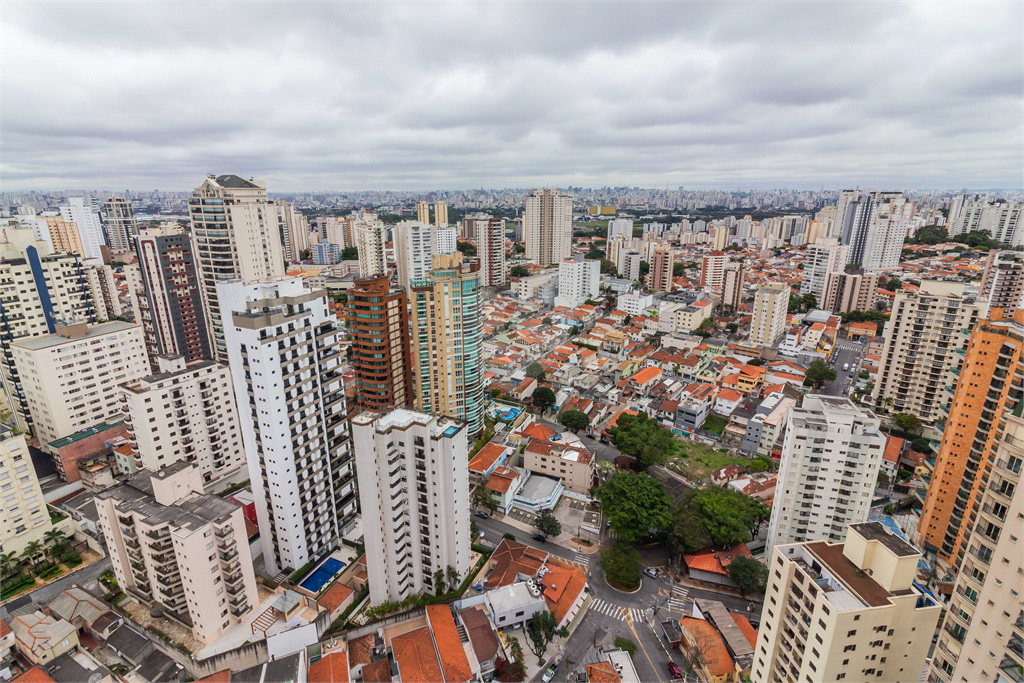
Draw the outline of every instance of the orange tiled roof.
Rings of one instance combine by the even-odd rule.
[[[546,441],[558,432],[538,422],[534,422],[520,432],[523,436],[542,441]]]
[[[6,622],[0,619],[0,638],[12,633],[12,630]]]
[[[716,629],[705,620],[693,617],[683,617],[680,621],[682,626],[699,642],[705,666],[710,674],[715,677],[728,675],[735,672],[735,666],[729,654],[723,639]]]
[[[618,683],[622,682],[613,665],[609,662],[599,662],[586,665],[587,680],[592,683]]]
[[[492,570],[485,583],[485,588],[489,589],[503,587],[514,583],[518,574],[534,576],[542,565],[547,554],[524,544],[507,539],[503,539],[491,556]]]
[[[544,597],[549,609],[559,624],[565,617],[581,592],[587,584],[587,578],[579,568],[549,558],[546,566],[549,571],[545,575],[543,580],[545,585]]]
[[[684,560],[688,568],[724,575],[728,575],[727,568],[734,558],[740,556],[753,557],[745,544],[740,544],[728,550],[708,546],[694,553],[684,555]]]
[[[886,444],[883,454],[883,459],[893,463],[898,463],[905,441],[905,439],[899,437],[887,436]]]
[[[474,678],[462,644],[449,604],[436,604],[426,606],[427,616],[441,662],[445,683],[464,683]]]
[[[737,401],[742,399],[743,395],[737,391],[732,389],[726,388],[720,391],[716,397],[724,401]]]
[[[651,381],[661,375],[662,369],[652,366],[643,369],[634,374],[630,379],[632,381],[641,384]]]
[[[333,651],[315,662],[309,665],[307,679],[311,683],[349,683],[349,669],[346,651]]]
[[[756,648],[756,644],[758,633],[753,627],[746,617],[740,614],[730,613],[730,615],[736,623],[739,628],[750,644],[752,648]]]
[[[406,683],[435,683],[442,680],[442,671],[436,655],[433,641],[428,628],[426,626],[392,638],[392,648],[402,681]]]
[[[355,639],[348,641],[347,645],[349,654],[349,658],[352,666],[369,664],[372,660],[372,652],[374,645],[374,635],[371,633]]]
[[[54,679],[48,675],[45,671],[38,666],[34,666],[17,677],[13,679],[11,683],[56,683]],[[203,679],[203,681],[213,680],[212,678]],[[229,679],[220,679],[224,681]],[[226,672],[230,675],[230,671]]]
[[[488,478],[486,484],[487,489],[503,494],[507,492],[518,475],[515,471],[505,467],[499,466],[492,473]]]
[[[500,444],[494,443],[487,443],[476,455],[469,463],[468,468],[472,471],[481,473],[486,471],[505,453],[506,447]]]
[[[317,604],[329,612],[333,612],[340,605],[355,592],[350,588],[340,583],[336,582],[317,600]]]
[[[387,658],[383,658],[375,662],[365,665],[361,671],[364,683],[391,683],[392,679],[389,662]]]

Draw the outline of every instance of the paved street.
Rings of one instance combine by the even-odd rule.
[[[832,365],[837,374],[836,380],[826,384],[822,391],[823,394],[835,396],[846,396],[856,380],[856,376],[859,371],[866,345],[856,342],[842,340],[837,343],[837,348]],[[843,371],[843,365],[849,363],[849,370]]]
[[[111,560],[107,557],[75,573],[62,577],[54,582],[18,597],[0,607],[0,618],[5,618],[9,616],[30,613],[45,606],[62,591],[74,584],[76,584],[97,595],[103,595],[107,591],[97,583],[99,575],[111,567]]]

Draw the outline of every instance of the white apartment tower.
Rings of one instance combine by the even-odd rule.
[[[229,281],[218,284],[218,294],[231,321],[225,332],[235,395],[238,399],[243,444],[247,455],[267,569],[272,575],[286,567],[298,568],[336,547],[344,525],[356,514],[357,501],[353,474],[335,317],[328,309],[327,291],[304,288],[302,278],[284,276],[260,283]]]
[[[213,361],[201,360],[186,364],[182,356],[158,357],[159,373],[120,385],[119,390],[124,422],[129,431],[137,468],[156,471],[179,461],[186,461],[195,464],[205,484],[215,483],[246,465],[232,380],[227,366]]]
[[[802,407],[792,409],[785,437],[776,493],[769,525],[767,548],[769,555],[773,547],[788,543],[823,540],[838,542],[844,540],[848,526],[867,521],[885,445],[885,437],[879,430],[880,420],[874,414],[855,405],[847,398],[812,394],[804,396]]]
[[[565,260],[560,263],[558,281],[559,293],[555,300],[555,305],[573,308],[583,303],[589,299],[597,299],[600,294],[600,261],[594,260]]]
[[[743,262],[729,262],[725,267],[723,281],[723,292],[722,305],[731,307],[733,312],[739,311],[739,307],[743,300],[743,290],[745,271]]]
[[[16,434],[13,429],[4,424],[0,424],[0,493],[3,497],[5,513],[0,522],[0,553],[19,555],[30,542],[44,543],[47,532],[53,529],[24,434]]]
[[[219,282],[236,279],[248,282],[257,282],[284,274],[284,262],[276,208],[268,197],[265,182],[244,179],[235,175],[209,176],[188,201],[205,310],[206,328],[210,336],[214,359],[225,363],[227,356],[225,341],[225,323],[222,317],[217,286]]]
[[[434,243],[435,255],[440,254],[450,254],[457,251],[457,240],[458,228],[455,226],[450,226],[446,225],[435,226],[434,233]]]
[[[465,424],[448,418],[402,409],[384,414],[363,411],[352,419],[352,436],[358,474],[368,576],[374,577],[369,586],[371,604],[378,605],[386,601],[399,602],[409,596],[425,591],[436,592],[435,574],[454,569],[462,579],[471,569],[468,471],[466,467],[468,442]]]
[[[432,259],[435,252],[434,235],[436,228],[427,223],[416,221],[402,221],[393,228],[395,256],[398,282],[399,286],[408,288],[410,280],[418,280],[429,276],[432,268]]]
[[[481,285],[485,287],[502,285],[506,282],[505,249],[505,224],[503,218],[497,218],[487,217],[487,220],[481,220],[476,223],[477,235],[476,242],[480,261]]]
[[[722,288],[724,281],[724,274],[726,265],[729,261],[728,257],[723,251],[717,250],[703,256],[702,260],[701,277],[701,287],[710,287],[717,290]]]
[[[954,216],[952,207],[950,211],[948,234],[952,236],[973,232],[987,231],[993,239],[1015,246],[1024,245],[1024,230],[1020,229],[1024,207],[1024,202],[1007,202],[1001,200],[992,204],[976,196],[962,204],[956,216]]]
[[[761,683],[848,681],[855,682],[916,683],[920,680],[942,606],[914,585],[917,562],[922,556],[915,548],[888,532],[878,521],[851,525],[845,543],[837,544],[820,541],[781,545],[768,554],[769,579],[755,649],[751,680]]]
[[[756,291],[755,296],[751,328],[751,342],[771,347],[782,338],[785,333],[790,291],[789,286],[784,283],[769,283]]]
[[[929,280],[921,280],[919,290],[915,292],[898,292],[894,298],[891,317],[888,323],[878,376],[871,397],[873,403],[879,408],[886,407],[893,413],[911,413],[928,424],[947,416],[942,407],[949,402],[956,387],[971,334],[979,321],[988,317],[989,303],[964,294],[964,283]]]
[[[802,279],[800,293],[805,294],[812,294],[819,302],[823,301],[827,286],[829,273],[841,272],[845,269],[848,247],[839,243],[837,238],[820,238],[814,243],[807,246],[805,260],[803,264]]]
[[[283,199],[276,200],[278,226],[285,260],[290,263],[297,263],[301,261],[301,253],[310,248],[309,237],[309,226],[306,217]]]
[[[358,252],[360,275],[363,279],[368,279],[378,275],[388,275],[385,253],[385,245],[387,241],[387,229],[383,222],[378,219],[375,214],[363,214],[355,219],[353,230],[355,242]]]
[[[18,340],[13,345],[13,354],[35,430],[40,442],[45,444],[105,421],[120,420],[121,412],[116,386],[148,374],[149,368],[141,325],[117,321],[93,325],[79,322],[56,326],[55,334]]]
[[[187,462],[179,462],[157,472],[139,471],[125,483],[101,492],[94,498],[99,521],[118,584],[135,598],[175,616],[176,620],[191,624],[193,636],[205,643],[210,644],[225,630],[242,621],[260,602],[242,507],[221,497],[204,493],[202,478],[195,466]]]
[[[91,206],[86,203],[84,197],[68,197],[68,203],[60,207],[61,217],[66,223],[73,223],[77,225],[78,233],[82,246],[82,257],[102,259],[101,247],[105,245],[103,234],[103,228],[99,216],[91,210]]]
[[[617,236],[621,236],[628,239],[632,238],[633,230],[633,219],[614,218],[609,220],[607,228],[607,238],[610,239]]]
[[[991,250],[986,260],[985,271],[978,290],[979,298],[987,300],[990,307],[1005,309],[1005,315],[1009,316],[1024,303],[1024,256],[1021,252],[1009,251]]]
[[[116,283],[113,274],[113,267],[94,260],[89,260],[83,265],[82,272],[87,281],[88,289],[91,293],[95,316],[99,320],[108,320],[115,317],[121,316],[123,312]]]
[[[535,190],[526,199],[523,220],[524,237],[526,244],[526,257],[545,267],[570,258],[572,245],[572,197],[566,193],[553,189]]]
[[[905,199],[900,192],[879,192],[870,193],[848,203],[842,243],[849,246],[848,261],[861,267],[866,271],[892,269],[898,265],[907,231],[912,225],[914,203]]]
[[[133,249],[133,237],[138,234],[138,224],[131,207],[131,203],[124,198],[116,197],[110,197],[102,203],[100,215],[107,243],[113,251],[123,252]]]
[[[984,491],[979,512],[968,542],[969,550],[961,564],[927,679],[931,683],[972,683],[976,681],[997,681],[1004,683],[1020,681],[1024,660],[1024,613],[1021,594],[1024,563],[1019,537],[1024,510],[1024,490],[1020,485],[1021,466],[1024,461],[1024,420],[1014,415],[1007,415],[1005,436],[998,446],[988,485]]]

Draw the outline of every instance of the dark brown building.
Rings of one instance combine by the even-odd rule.
[[[413,405],[407,295],[403,287],[391,291],[386,275],[372,278],[356,280],[353,288],[348,291],[348,324],[352,350],[352,364],[356,378],[356,398],[360,407],[367,410],[384,411],[393,408]]]

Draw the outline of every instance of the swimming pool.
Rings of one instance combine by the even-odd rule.
[[[492,418],[498,419],[510,422],[514,421],[522,412],[522,408],[504,405],[497,405],[491,408],[490,413]]]
[[[443,436],[450,437],[454,436],[459,430],[459,426],[453,425],[446,428],[443,432]]]
[[[312,572],[300,583],[300,587],[314,594],[318,593],[326,583],[332,579],[343,567],[343,563],[333,557],[326,560]]]

